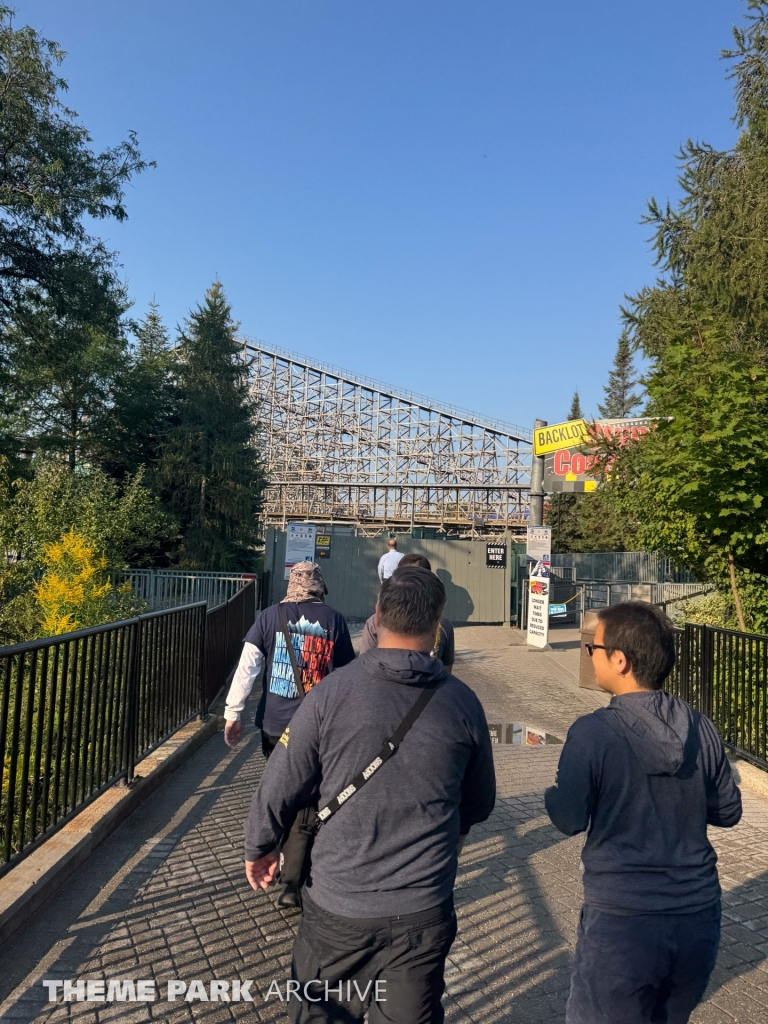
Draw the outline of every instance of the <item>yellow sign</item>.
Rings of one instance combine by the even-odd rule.
[[[534,429],[534,456],[540,456],[566,448],[574,448],[586,443],[590,440],[586,422],[581,419],[545,427]]]

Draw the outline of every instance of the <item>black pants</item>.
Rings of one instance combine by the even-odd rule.
[[[268,759],[278,743],[281,737],[267,734],[262,730],[262,751],[266,759]],[[285,883],[286,889],[295,890],[299,887],[293,884],[289,884]]]
[[[704,993],[717,956],[720,934],[720,903],[701,911],[688,914],[622,916],[600,912],[585,905],[582,909],[578,933],[575,964],[566,1014],[566,1024],[685,1024]]]
[[[261,733],[262,753],[267,760],[275,748],[280,739],[280,736],[267,735],[262,728]]]
[[[456,934],[456,917],[451,898],[440,906],[420,913],[388,918],[349,919],[328,913],[312,902],[305,889],[303,914],[294,946],[292,977],[301,984],[301,1000],[293,997],[286,1008],[294,1024],[310,1021],[360,1024],[367,1009],[369,1024],[442,1024],[444,1017],[441,1001],[445,960]],[[322,984],[306,985],[316,979]]]

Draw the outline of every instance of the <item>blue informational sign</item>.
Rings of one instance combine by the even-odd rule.
[[[549,609],[549,613],[550,617],[561,616],[565,616],[567,613],[566,605],[564,604],[550,604]]]

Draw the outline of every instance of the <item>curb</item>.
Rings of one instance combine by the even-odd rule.
[[[768,800],[768,773],[752,764],[729,753],[728,757],[736,784],[743,790]]]
[[[129,788],[119,783],[109,789],[48,839],[0,880],[0,944],[5,943],[66,881],[102,841],[106,838],[179,767],[221,728],[222,719],[213,714],[208,720],[189,722],[136,766],[137,774],[136,782]]]

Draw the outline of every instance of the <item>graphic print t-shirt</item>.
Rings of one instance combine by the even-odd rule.
[[[354,659],[354,652],[346,621],[340,613],[319,602],[286,603],[285,607],[290,635],[305,692],[325,678],[330,672],[347,664]],[[264,653],[266,666],[262,699],[256,721],[268,735],[279,736],[288,725],[300,703],[290,659],[279,619],[278,606],[274,605],[261,612],[245,639]]]

